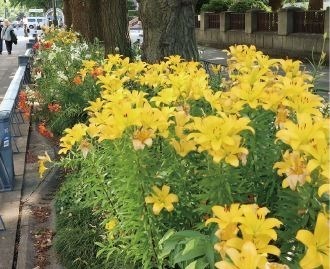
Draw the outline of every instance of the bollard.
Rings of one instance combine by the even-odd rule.
[[[30,43],[26,43],[26,49],[32,49],[34,44],[29,42]]]
[[[10,112],[1,111],[0,114],[0,192],[7,191],[12,191],[14,184],[14,171],[13,154],[11,142],[10,121]]]
[[[34,37],[33,39],[29,39],[29,43],[35,44],[36,43],[36,39]]]

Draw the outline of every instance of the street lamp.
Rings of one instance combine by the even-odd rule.
[[[52,0],[53,10],[53,24],[54,26],[58,26],[58,23],[56,11],[56,0]]]

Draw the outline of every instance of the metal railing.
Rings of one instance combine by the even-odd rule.
[[[30,58],[32,50],[28,48],[24,55],[18,57],[18,62],[19,66],[10,84],[0,105],[0,192],[13,190],[14,184],[14,168],[13,153],[18,152],[19,150],[16,141],[17,137],[22,136],[19,125],[24,122],[24,118],[18,109],[16,109],[19,91],[21,90],[22,86],[28,84],[30,81]],[[30,44],[26,47],[32,47],[31,42]]]

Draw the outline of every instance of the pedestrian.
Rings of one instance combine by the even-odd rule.
[[[0,56],[2,54],[3,46],[3,40],[1,36],[1,34],[3,27],[1,19],[0,22]]]
[[[29,30],[28,25],[28,20],[26,16],[24,16],[22,22],[23,20],[24,35],[26,37],[28,37]]]
[[[1,39],[5,40],[6,48],[9,55],[11,54],[12,50],[12,45],[13,43],[11,35],[11,31],[14,31],[13,28],[8,19],[5,19],[3,28],[1,32]]]

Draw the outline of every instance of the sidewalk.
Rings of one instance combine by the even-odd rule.
[[[0,269],[35,269],[39,268],[58,269],[62,268],[57,261],[55,250],[51,248],[55,215],[53,211],[53,199],[60,183],[57,171],[53,170],[43,181],[39,180],[37,157],[47,151],[53,159],[54,155],[54,148],[47,139],[41,136],[34,125],[30,127],[30,123],[27,121],[18,126],[23,135],[15,139],[20,152],[14,154],[15,184],[13,191],[0,193],[0,214],[3,220],[6,230],[0,232]],[[30,38],[19,37],[19,44],[14,49],[11,56],[4,52],[0,59],[0,86],[3,90],[0,95],[2,99],[18,67],[17,56],[24,55],[26,44]],[[41,238],[46,233],[48,233],[49,238]]]
[[[11,269],[12,266],[15,248],[15,243],[18,223],[19,219],[20,205],[25,164],[25,157],[28,137],[29,125],[28,123],[23,123],[19,125],[22,136],[17,138],[16,142],[19,150],[19,152],[14,154],[15,182],[14,190],[10,192],[6,192],[0,193],[0,214],[2,217],[6,230],[4,231],[0,231],[0,269]],[[13,45],[12,55],[8,55],[5,46],[0,59],[0,99],[1,101],[18,67],[18,55],[24,55],[26,48],[26,44],[29,38],[19,37],[17,45]]]

